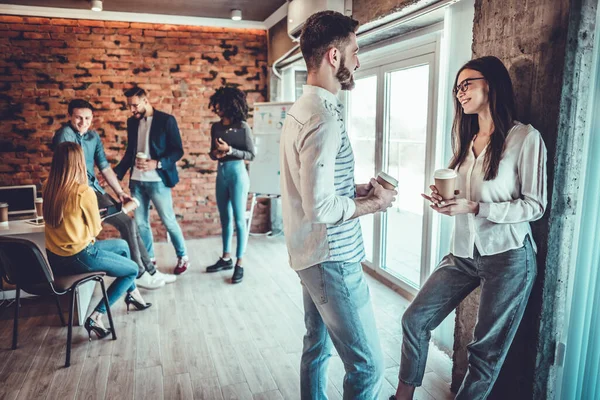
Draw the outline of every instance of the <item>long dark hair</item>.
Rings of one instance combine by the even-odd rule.
[[[232,123],[236,123],[247,120],[248,114],[248,107],[246,99],[246,93],[236,87],[230,86],[222,86],[209,98],[209,108],[211,108],[213,112],[217,113],[217,110],[221,110],[224,114],[224,117],[229,119]]]
[[[484,159],[485,177],[484,179],[488,181],[496,178],[507,134],[513,126],[516,117],[514,93],[512,83],[508,72],[502,61],[492,56],[487,56],[468,61],[457,73],[453,88],[458,84],[458,78],[461,72],[466,69],[475,70],[481,73],[489,86],[488,100],[494,127]],[[452,130],[452,145],[454,155],[449,167],[453,169],[460,166],[465,159],[474,135],[479,132],[478,114],[465,114],[457,96],[454,96],[455,113]]]

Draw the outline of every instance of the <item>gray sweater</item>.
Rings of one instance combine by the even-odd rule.
[[[252,161],[255,156],[255,149],[252,136],[252,131],[247,122],[243,121],[233,124],[225,126],[219,121],[214,123],[211,127],[211,146],[210,155],[211,159],[223,162],[238,160],[245,160]],[[232,149],[232,153],[220,159],[218,159],[212,155],[212,151],[216,148],[215,142],[217,138],[220,138],[227,143]]]

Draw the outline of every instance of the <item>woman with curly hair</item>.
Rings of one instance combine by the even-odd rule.
[[[246,122],[248,114],[248,107],[245,93],[239,89],[234,87],[225,86],[218,89],[210,98],[209,107],[220,117],[220,121],[213,123],[211,130],[211,145],[210,158],[218,161],[218,165],[216,185],[216,195],[222,230],[223,251],[222,255],[216,263],[208,267],[206,272],[213,272],[232,269],[233,265],[230,252],[232,237],[232,215],[235,223],[237,237],[236,258],[235,269],[232,278],[232,283],[240,283],[243,278],[242,258],[244,253],[247,241],[247,233],[245,216],[249,186],[249,178],[244,160],[251,161],[255,158],[255,152],[251,128]]]

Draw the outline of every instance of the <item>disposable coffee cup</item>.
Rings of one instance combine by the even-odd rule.
[[[36,214],[38,218],[43,218],[43,199],[41,198],[36,198],[35,201]]]
[[[437,169],[434,174],[435,185],[438,191],[438,194],[445,200],[451,200],[455,198],[455,193],[456,179],[457,175],[455,171],[451,169]]]
[[[128,213],[134,210],[140,206],[140,203],[138,199],[134,197],[133,196],[132,200],[124,204],[123,204],[122,208],[123,212]]]
[[[383,171],[378,174],[376,179],[378,183],[386,189],[389,190],[395,190],[398,185],[398,181],[394,178]]]
[[[148,155],[146,153],[142,152],[139,152],[136,154],[136,158],[142,160],[146,160],[148,159]]]
[[[1,204],[0,202],[0,223],[7,224],[8,222],[8,207],[9,207],[8,203],[6,203],[2,202]]]

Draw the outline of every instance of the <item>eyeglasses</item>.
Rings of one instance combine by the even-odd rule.
[[[480,80],[485,80],[485,78],[483,77],[479,77],[477,78],[468,78],[464,80],[453,89],[453,91],[454,95],[458,94],[459,91],[463,93],[467,91],[471,81]]]

